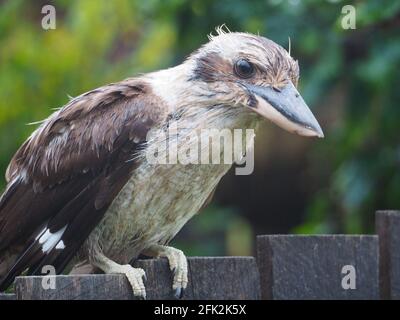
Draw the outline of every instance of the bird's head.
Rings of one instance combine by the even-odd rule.
[[[306,136],[313,136],[324,137],[321,127],[297,90],[297,85],[299,77],[299,71],[298,62],[294,60],[286,50],[272,41],[260,36],[243,33],[227,33],[219,29],[217,36],[210,36],[210,41],[189,57],[188,61],[192,66],[190,81],[201,82],[204,90],[199,94],[204,94],[208,99],[212,99],[214,103],[241,108],[247,112],[252,111],[291,132]]]

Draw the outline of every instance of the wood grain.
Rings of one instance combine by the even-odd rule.
[[[376,236],[363,235],[359,236],[335,235],[307,236],[283,235],[267,235],[257,237],[257,259],[260,272],[262,299],[379,299],[378,270],[378,240]],[[342,289],[342,279],[345,275],[341,273],[344,265],[353,265],[356,273],[356,289]]]
[[[380,260],[380,283],[381,299],[400,299],[400,211],[391,211],[376,211],[376,227],[379,238]]]
[[[189,284],[183,299],[195,300],[200,299],[260,299],[259,275],[255,259],[251,257],[194,257],[188,259],[189,275]],[[39,276],[20,277],[16,278],[16,291],[17,299],[32,300],[118,300],[127,300],[134,299],[131,289],[125,276],[119,275],[60,275],[56,277],[56,289],[43,290],[42,285],[43,277]],[[166,259],[138,260],[134,266],[144,268],[148,279],[146,283],[147,298],[156,300],[163,299],[172,299],[172,276]]]

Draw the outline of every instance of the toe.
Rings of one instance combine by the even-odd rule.
[[[140,299],[146,299],[146,292],[143,280],[146,276],[144,270],[139,268],[133,268],[132,266],[128,265],[126,266],[125,267],[125,273],[128,279],[128,280],[132,287],[134,296]]]
[[[174,277],[173,278],[173,293],[175,298],[177,299],[181,299],[184,293],[184,289],[187,287],[188,279],[188,269],[186,257],[184,256],[183,252],[177,250],[175,255],[173,259],[169,259],[174,263],[171,263],[172,268],[171,269],[173,272]]]

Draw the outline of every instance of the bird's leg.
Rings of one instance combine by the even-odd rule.
[[[100,269],[107,274],[124,274],[127,278],[133,290],[133,295],[139,298],[146,299],[146,293],[144,284],[143,279],[146,280],[146,276],[144,270],[140,268],[135,268],[129,264],[121,265],[113,261],[105,256],[101,252],[97,252],[90,260],[91,264],[96,267]]]
[[[142,253],[147,256],[156,257],[163,257],[168,258],[169,266],[174,275],[173,280],[173,288],[175,297],[178,299],[182,298],[185,289],[186,289],[188,282],[188,269],[187,260],[183,252],[180,250],[172,247],[160,245],[154,245],[149,248]]]

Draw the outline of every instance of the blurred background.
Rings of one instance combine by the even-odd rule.
[[[224,22],[230,30],[260,33],[287,48],[290,36],[292,56],[299,60],[301,72],[300,91],[320,122],[325,133],[326,139],[307,139],[291,135],[268,123],[256,137],[255,172],[248,176],[235,176],[233,170],[224,178],[211,205],[189,222],[174,240],[174,244],[190,255],[251,255],[254,251],[255,235],[274,233],[371,233],[374,229],[374,210],[400,207],[400,1],[268,0],[247,1],[243,0],[146,0],[87,1],[77,0],[43,1],[0,0],[0,171],[2,176],[14,152],[36,127],[27,124],[44,118],[68,101],[68,96],[75,96],[99,86],[141,73],[179,64],[183,59],[207,40],[207,35]],[[42,6],[50,4],[56,7],[56,30],[46,30],[41,28]],[[356,9],[356,29],[344,30],[341,25],[343,5],[352,4]],[[4,189],[5,179],[0,179],[0,190]]]

